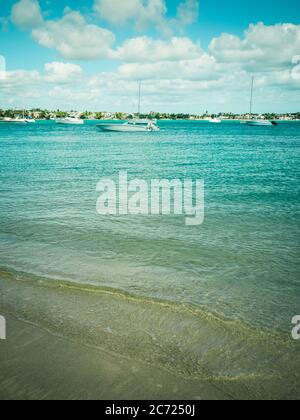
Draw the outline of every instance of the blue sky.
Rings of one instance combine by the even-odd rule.
[[[137,79],[142,79],[144,87],[144,107],[148,112],[154,106],[156,110],[175,112],[186,111],[199,113],[208,108],[211,112],[226,111],[245,111],[245,99],[252,74],[256,79],[256,106],[258,112],[270,111],[279,112],[298,111],[299,77],[297,58],[300,54],[300,2],[272,0],[244,2],[232,0],[102,0],[0,0],[0,53],[6,60],[6,77],[0,78],[0,107],[13,106],[41,106],[67,109],[72,106],[112,110],[116,107],[129,111],[134,105]]]

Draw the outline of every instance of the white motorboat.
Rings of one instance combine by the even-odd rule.
[[[211,118],[209,121],[209,123],[212,123],[217,124],[222,123],[222,120],[217,118]]]
[[[35,119],[31,118],[25,117],[25,109],[22,116],[18,115],[17,117],[10,118],[12,117],[6,117],[0,120],[1,123],[9,123],[20,124],[35,123],[36,121]]]
[[[75,116],[71,116],[69,117],[64,118],[60,119],[57,119],[56,122],[57,124],[68,125],[83,125],[85,121]]]
[[[0,121],[0,123],[8,123],[12,122],[13,119],[8,117],[4,117],[6,118],[1,118]]]
[[[17,124],[27,124],[27,122],[25,118],[13,118],[5,117],[7,118],[0,119],[0,123],[4,123]]]
[[[152,132],[161,131],[157,124],[157,120],[153,120],[136,118],[137,119],[130,120],[122,124],[118,123],[102,124],[98,124],[97,126],[100,130],[108,132]],[[138,117],[140,116],[141,104],[141,82],[139,82],[139,90],[138,113]]]
[[[249,120],[245,122],[246,125],[251,126],[274,126],[279,125],[276,122],[267,120]]]
[[[157,124],[156,120],[141,120],[137,119],[139,120],[134,120],[121,124],[117,123],[107,124],[101,124],[97,125],[98,128],[103,131],[110,132],[151,132],[158,131],[160,130]]]

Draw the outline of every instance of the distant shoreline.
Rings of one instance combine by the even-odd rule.
[[[155,119],[161,121],[208,121],[216,118],[225,121],[246,121],[250,119],[258,119],[274,121],[300,121],[300,112],[282,113],[272,113],[252,114],[246,113],[237,114],[229,112],[227,113],[208,113],[202,114],[180,113],[172,113],[152,112],[143,114],[120,112],[81,112],[77,111],[45,110],[35,108],[30,110],[14,109],[0,109],[0,120],[6,118],[28,118],[42,121],[53,120],[57,120],[71,116],[74,116],[83,120],[92,121],[121,121],[139,118],[144,119]]]
[[[160,119],[157,121],[174,122],[182,121],[187,122],[209,122],[209,120],[201,119]],[[84,119],[84,121],[97,122],[101,123],[101,121],[111,121],[118,122],[127,121],[126,119],[122,120],[112,119],[104,119],[100,120],[94,119]],[[225,119],[221,121],[225,123],[228,122],[245,122],[249,120],[247,119]],[[300,119],[293,120],[277,119],[276,120],[276,121],[281,122],[287,122],[285,123],[292,122],[300,122]],[[44,119],[37,119],[37,121],[52,121],[54,120]]]
[[[207,119],[187,119],[181,118],[183,119],[177,118],[179,119],[158,119],[158,121],[165,122],[195,122],[208,123],[211,122]],[[83,119],[83,121],[90,122],[99,122],[97,123],[106,122],[124,122],[129,120],[127,119],[117,119],[109,118],[107,119]],[[250,119],[224,119],[223,118],[222,123],[227,123],[225,122],[232,123],[240,123],[248,121]],[[275,121],[283,123],[300,122],[300,119],[273,119],[269,121]],[[51,122],[55,123],[57,121],[53,119],[41,118],[35,118],[36,122]],[[0,118],[0,123],[4,118]],[[265,119],[261,119],[262,121]],[[56,119],[59,120],[59,118]]]

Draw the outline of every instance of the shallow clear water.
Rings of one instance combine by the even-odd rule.
[[[292,316],[300,311],[299,242],[299,166],[300,123],[283,123],[277,127],[248,127],[235,123],[226,123],[218,126],[202,122],[161,122],[162,132],[150,134],[107,134],[99,132],[92,123],[79,127],[64,127],[49,123],[40,123],[35,126],[0,126],[0,177],[1,185],[0,220],[0,267],[51,278],[111,287],[139,295],[205,306],[218,314],[268,328],[289,329]],[[127,170],[130,178],[202,178],[206,181],[206,212],[204,225],[196,227],[185,227],[182,217],[133,217],[113,218],[96,215],[96,183],[104,176],[115,176],[121,170]]]
[[[92,121],[81,127],[64,127],[48,122],[25,126],[0,125],[0,306],[23,319],[42,325],[52,332],[163,367],[188,377],[231,381],[240,378],[253,378],[287,377],[276,382],[277,391],[294,393],[300,381],[294,374],[299,364],[299,346],[291,342],[291,318],[300,312],[299,239],[299,169],[300,123],[282,123],[277,127],[247,127],[238,123],[210,124],[203,122],[161,122],[161,132],[140,134],[101,133]],[[134,216],[118,218],[96,215],[96,184],[104,176],[114,177],[122,170],[127,170],[130,178],[204,179],[206,187],[205,222],[202,226],[186,227],[182,216]]]

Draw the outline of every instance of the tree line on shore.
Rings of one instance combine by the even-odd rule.
[[[82,112],[72,111],[68,112],[59,110],[52,111],[36,108],[38,109],[24,110],[9,109],[7,110],[0,109],[0,118],[4,118],[6,117],[13,118],[19,116],[44,120],[64,118],[70,115],[75,115],[82,119],[99,120],[115,119],[120,120],[126,120],[135,118],[138,115],[129,113],[117,112],[92,112],[88,111]],[[148,114],[140,114],[139,118],[147,118],[161,120],[201,120],[211,118],[220,118],[229,120],[242,119],[246,119],[251,116],[248,114],[241,114],[227,113],[211,114],[207,113],[199,115],[186,113],[168,113],[152,112]],[[293,113],[275,114],[276,113],[253,114],[253,116],[271,120],[281,119],[300,120],[300,112]]]

